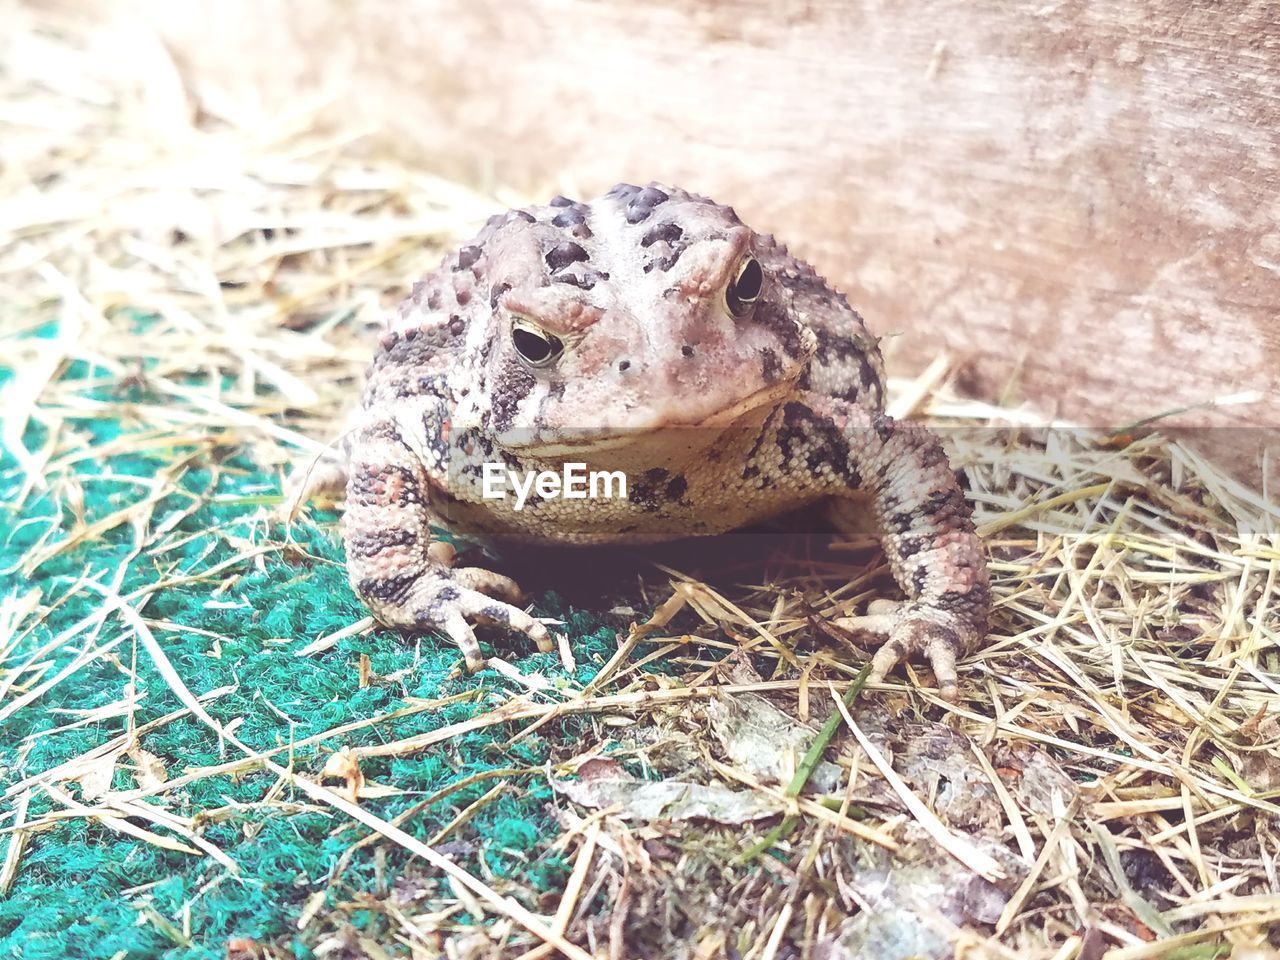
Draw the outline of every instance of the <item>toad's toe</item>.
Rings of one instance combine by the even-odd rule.
[[[950,612],[908,601],[875,601],[869,606],[867,615],[839,619],[834,623],[841,628],[863,632],[884,638],[882,645],[873,658],[870,680],[874,682],[882,681],[896,666],[914,656],[923,656],[933,668],[942,698],[953,703],[958,699],[956,661],[969,648],[978,630]]]

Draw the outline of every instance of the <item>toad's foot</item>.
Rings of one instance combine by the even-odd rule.
[[[555,643],[546,626],[519,607],[521,592],[517,584],[507,577],[479,567],[452,568],[432,562],[394,595],[375,599],[362,583],[357,586],[380,620],[388,625],[417,630],[441,630],[463,652],[468,671],[475,672],[486,665],[469,620],[491,623],[532,638],[542,652],[555,650]]]
[[[431,540],[430,486],[423,464],[401,433],[399,421],[367,409],[367,421],[354,432],[343,527],[349,577],[356,592],[382,624],[409,630],[441,629],[462,650],[468,670],[476,671],[485,665],[470,622],[485,620],[532,638],[545,653],[556,646],[546,627],[519,607],[521,592],[513,580],[479,567],[453,568],[454,550],[449,544]]]
[[[943,699],[954,703],[958,696],[956,668],[957,657],[972,649],[985,635],[985,625],[979,626],[952,612],[915,601],[876,600],[869,604],[867,615],[842,618],[833,621],[837,627],[884,637],[883,644],[872,659],[871,682],[882,681],[895,666],[915,655],[923,655],[933,668]]]
[[[515,580],[481,567],[451,567],[453,548],[444,543],[433,543],[425,560],[412,564],[410,571],[391,576],[371,577],[355,581],[356,590],[384,625],[412,630],[441,630],[459,647],[471,673],[485,666],[470,621],[484,621],[530,637],[544,654],[557,647],[545,624],[535,620],[517,605],[524,599]]]

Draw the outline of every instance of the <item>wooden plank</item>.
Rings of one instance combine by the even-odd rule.
[[[332,91],[334,120],[370,126],[377,140],[440,171],[482,182],[482,170],[522,191],[592,193],[618,180],[666,179],[734,204],[749,224],[775,232],[845,289],[879,333],[901,332],[890,342],[891,370],[910,373],[944,349],[965,361],[964,387],[993,398],[1014,378],[1013,395],[1068,418],[1109,426],[1250,389],[1265,395],[1257,404],[1182,414],[1177,422],[1214,428],[1204,442],[1248,460],[1262,426],[1280,427],[1280,8],[1269,1],[1164,3],[1157,0],[944,0],[631,4],[614,0],[419,0],[373,5],[231,0],[215,5],[120,0],[120,5],[159,25],[195,88],[218,103],[271,108]]]

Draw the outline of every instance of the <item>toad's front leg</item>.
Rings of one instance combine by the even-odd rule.
[[[430,548],[430,511],[426,472],[418,455],[408,444],[393,419],[371,415],[352,438],[343,529],[350,580],[357,593],[381,623],[404,629],[442,629],[462,651],[469,670],[478,670],[485,664],[469,620],[484,619],[531,637],[544,652],[555,648],[547,628],[519,607],[520,590],[513,580],[481,568],[453,568],[446,553]]]
[[[913,655],[923,654],[933,667],[943,698],[953,701],[957,698],[955,659],[973,649],[986,637],[991,594],[982,543],[974,529],[971,511],[937,438],[921,424],[897,421],[873,409],[808,392],[779,411],[775,436],[784,462],[783,469],[837,496],[858,492],[870,497],[893,575],[906,596],[906,601],[877,600],[870,604],[867,615],[837,620],[836,625],[880,635],[885,641],[873,660],[872,680],[882,679],[895,665]]]

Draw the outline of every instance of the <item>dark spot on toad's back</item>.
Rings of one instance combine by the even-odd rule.
[[[481,247],[475,245],[463,246],[458,252],[457,259],[454,268],[454,272],[470,268],[479,260],[483,252]]]
[[[569,284],[588,291],[593,288],[597,282],[609,280],[608,272],[598,271],[583,264],[573,264],[568,268],[555,273],[552,278],[553,282]]]
[[[552,220],[553,225],[558,227],[565,228],[584,223],[586,216],[586,212],[584,208],[580,207],[570,207],[559,212]]]
[[[587,251],[580,245],[571,241],[566,241],[551,249],[545,256],[545,260],[549,268],[553,271],[561,270],[576,262],[586,261],[588,257]]]
[[[640,191],[629,201],[625,213],[625,219],[632,224],[641,222],[651,215],[655,207],[669,199],[668,195],[664,192],[655,188],[649,187]]]
[[[671,243],[682,238],[683,232],[680,224],[670,221],[654,225],[649,229],[641,240],[641,246],[647,247],[657,242],[664,242]]]
[[[643,270],[648,273],[655,269],[664,272],[669,270],[677,263],[687,246],[687,241],[677,240],[672,242],[663,242],[654,246],[655,254],[654,259],[644,265]]]

